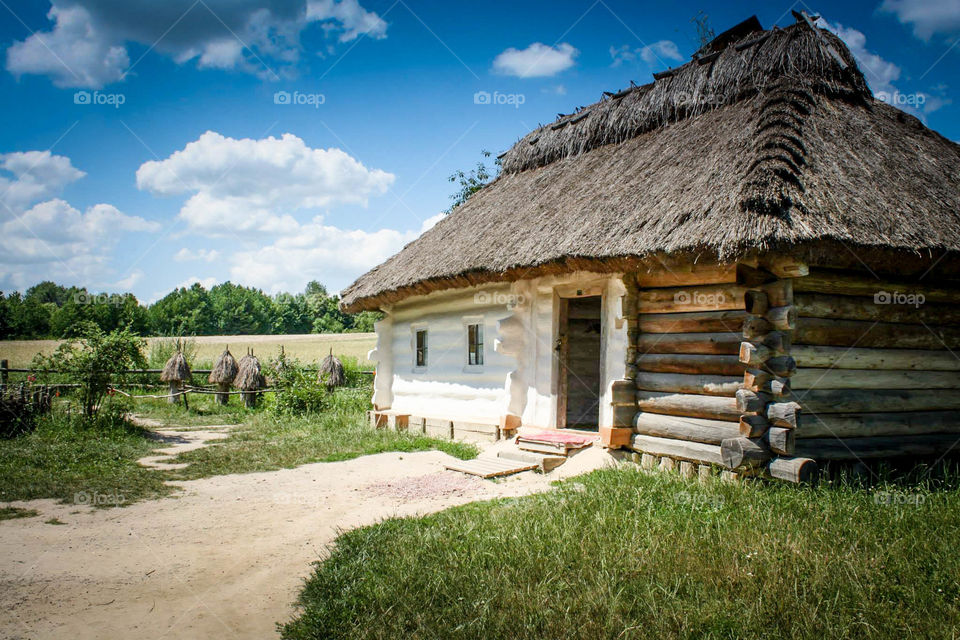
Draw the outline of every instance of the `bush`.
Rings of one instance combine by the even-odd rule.
[[[277,357],[267,362],[265,373],[275,391],[269,395],[265,405],[274,414],[280,416],[293,416],[318,413],[324,410],[327,405],[328,394],[324,386],[318,383],[315,372],[307,371],[298,359],[288,357],[282,350]]]
[[[112,385],[126,377],[121,371],[136,367],[142,368],[146,364],[142,354],[145,341],[126,328],[105,333],[94,323],[87,322],[78,327],[79,339],[71,340],[62,344],[49,356],[38,355],[34,358],[33,368],[44,371],[40,377],[54,376],[79,385],[78,395],[84,415],[89,417],[95,415]]]

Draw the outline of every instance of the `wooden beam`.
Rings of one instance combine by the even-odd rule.
[[[637,341],[637,349],[639,354],[654,353],[685,353],[709,355],[738,355],[742,338],[740,333],[682,333],[660,334],[641,334]]]
[[[771,458],[772,454],[767,443],[759,439],[752,439],[738,436],[724,440],[720,446],[723,466],[729,469],[736,469],[742,467],[750,468],[761,466]]]
[[[639,434],[708,444],[719,445],[723,439],[739,436],[739,431],[736,423],[688,417],[673,416],[648,413],[638,413],[634,421],[634,431]]]
[[[693,333],[708,333],[741,332],[744,320],[747,316],[746,312],[742,310],[709,311],[686,313],[671,313],[643,314],[639,316],[638,326],[641,333],[646,334]]]
[[[712,285],[641,290],[638,294],[638,310],[639,314],[672,312],[676,313],[731,310],[743,310],[745,287],[734,284]]]
[[[782,399],[799,402],[805,415],[810,414],[869,413],[928,411],[960,411],[960,391],[946,390],[918,390],[896,389],[870,390],[842,389],[844,390],[815,389],[796,392]]]
[[[933,325],[922,325],[813,318],[800,317],[793,335],[793,344],[801,344],[866,348],[870,347],[912,349],[960,349],[960,327]]]
[[[736,356],[728,355],[672,354],[640,354],[636,362],[639,371],[667,373],[702,374],[737,376],[742,375],[745,367]]]
[[[711,464],[723,464],[719,446],[681,440],[636,434],[631,438],[631,447],[638,452],[661,456],[669,456],[678,459]]]
[[[796,483],[815,483],[819,474],[819,469],[815,460],[808,458],[786,457],[781,456],[771,460],[767,467],[767,471],[771,477],[778,479]]]
[[[737,407],[735,399],[727,397],[677,393],[642,391],[636,391],[636,401],[637,407],[641,412],[678,416],[704,418],[714,420],[727,421],[736,423],[740,417],[740,412]]]
[[[815,345],[798,345],[791,348],[791,353],[799,367],[811,368],[863,369],[872,370],[895,369],[906,370],[949,371],[960,371],[960,358],[949,351],[897,349],[850,348]]]
[[[697,263],[687,262],[649,271],[640,271],[637,275],[637,284],[643,288],[657,288],[730,283],[736,283],[736,264]]]
[[[734,397],[737,390],[741,388],[743,382],[741,378],[721,376],[653,373],[639,372],[636,379],[636,385],[639,390],[717,396]]]
[[[884,413],[803,415],[797,429],[797,437],[801,439],[835,437],[840,438],[915,435],[922,435],[936,433],[960,433],[960,414],[955,411],[920,411],[918,412],[902,412]]]
[[[918,306],[899,304],[878,304],[873,297],[842,296],[808,293],[797,293],[795,297],[795,304],[801,316],[810,317],[867,321],[881,321],[897,323],[928,324],[960,324],[960,304],[949,304],[926,303]]]
[[[807,368],[797,370],[791,379],[791,388],[795,391],[807,389],[960,389],[960,377],[955,372],[941,371],[868,370],[846,369],[825,369]]]
[[[895,283],[887,281],[879,281],[869,274],[858,274],[817,269],[811,269],[810,275],[794,280],[794,291],[854,296],[873,296],[880,292],[901,292],[905,294],[922,294],[926,302],[957,303],[960,298],[960,290],[956,289],[915,283]]]
[[[960,453],[956,434],[932,434],[930,435],[871,437],[863,438],[844,438],[799,439],[796,444],[795,455],[801,457],[810,457],[819,460],[840,460],[880,458],[889,458],[901,456],[933,456],[944,455],[950,452]]]

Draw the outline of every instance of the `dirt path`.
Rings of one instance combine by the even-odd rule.
[[[13,504],[42,512],[40,517],[0,522],[0,628],[0,636],[7,638],[257,638],[275,637],[275,622],[288,620],[293,612],[291,605],[314,560],[318,559],[340,530],[368,524],[387,517],[427,513],[471,501],[547,490],[551,480],[605,463],[597,454],[580,455],[547,476],[528,473],[496,483],[441,470],[447,455],[439,452],[388,453],[342,462],[312,464],[289,470],[216,477],[179,483],[185,490],[173,497],[139,503],[123,508],[96,510],[40,500]],[[196,432],[171,432],[174,447],[198,446],[193,440],[226,435],[220,429]],[[61,527],[43,523],[53,516],[67,523]]]

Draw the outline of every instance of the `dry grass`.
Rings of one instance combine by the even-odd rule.
[[[365,355],[375,346],[375,335],[371,333],[344,334],[266,335],[232,336],[205,336],[190,338],[196,345],[198,350],[196,361],[213,363],[227,344],[234,353],[245,353],[248,347],[253,348],[259,357],[265,358],[275,355],[282,344],[287,355],[298,358],[303,362],[320,362],[332,348],[335,355],[357,358],[361,365],[370,364]],[[54,340],[11,340],[0,342],[0,359],[8,359],[10,367],[26,367],[38,352],[49,356],[61,342]],[[148,343],[169,338],[147,338]]]

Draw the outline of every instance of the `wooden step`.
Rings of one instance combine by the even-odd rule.
[[[567,458],[563,456],[554,455],[550,455],[510,448],[502,450],[497,453],[497,457],[508,460],[536,464],[541,473],[548,473],[565,462]]]
[[[446,469],[486,478],[510,475],[521,472],[536,469],[540,466],[536,463],[516,461],[499,458],[477,458],[472,460],[460,461],[455,461],[444,465]]]

